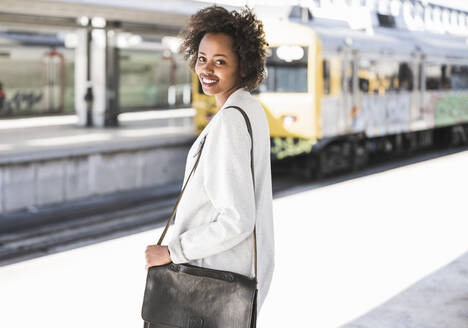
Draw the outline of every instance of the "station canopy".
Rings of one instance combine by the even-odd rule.
[[[138,30],[159,31],[166,35],[176,35],[185,24],[189,16],[208,4],[187,0],[154,1],[142,0],[1,0],[0,5],[0,25],[19,25],[56,26],[64,28],[78,28],[77,19],[81,17],[91,18],[96,17],[104,18],[107,22],[119,22],[123,29]]]

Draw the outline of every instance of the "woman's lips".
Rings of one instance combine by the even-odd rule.
[[[201,82],[204,87],[211,87],[217,83],[218,83],[218,79],[215,78],[201,77]]]

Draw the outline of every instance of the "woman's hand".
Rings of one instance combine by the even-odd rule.
[[[145,251],[146,263],[145,269],[147,269],[152,266],[163,265],[171,262],[172,261],[168,250],[168,246],[148,245]]]

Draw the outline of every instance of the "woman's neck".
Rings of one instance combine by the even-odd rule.
[[[217,105],[217,109],[220,110],[223,106],[227,100],[230,96],[231,95],[241,87],[237,86],[234,86],[234,87],[228,90],[223,93],[217,94],[215,96],[216,103]]]

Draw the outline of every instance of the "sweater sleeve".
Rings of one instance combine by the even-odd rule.
[[[204,189],[215,210],[208,223],[188,230],[173,239],[168,245],[173,263],[181,263],[210,256],[230,249],[253,233],[255,222],[255,200],[250,161],[250,155],[251,141],[244,118],[237,109],[224,109],[218,123],[212,126],[206,139],[200,161],[203,157],[202,173]]]

